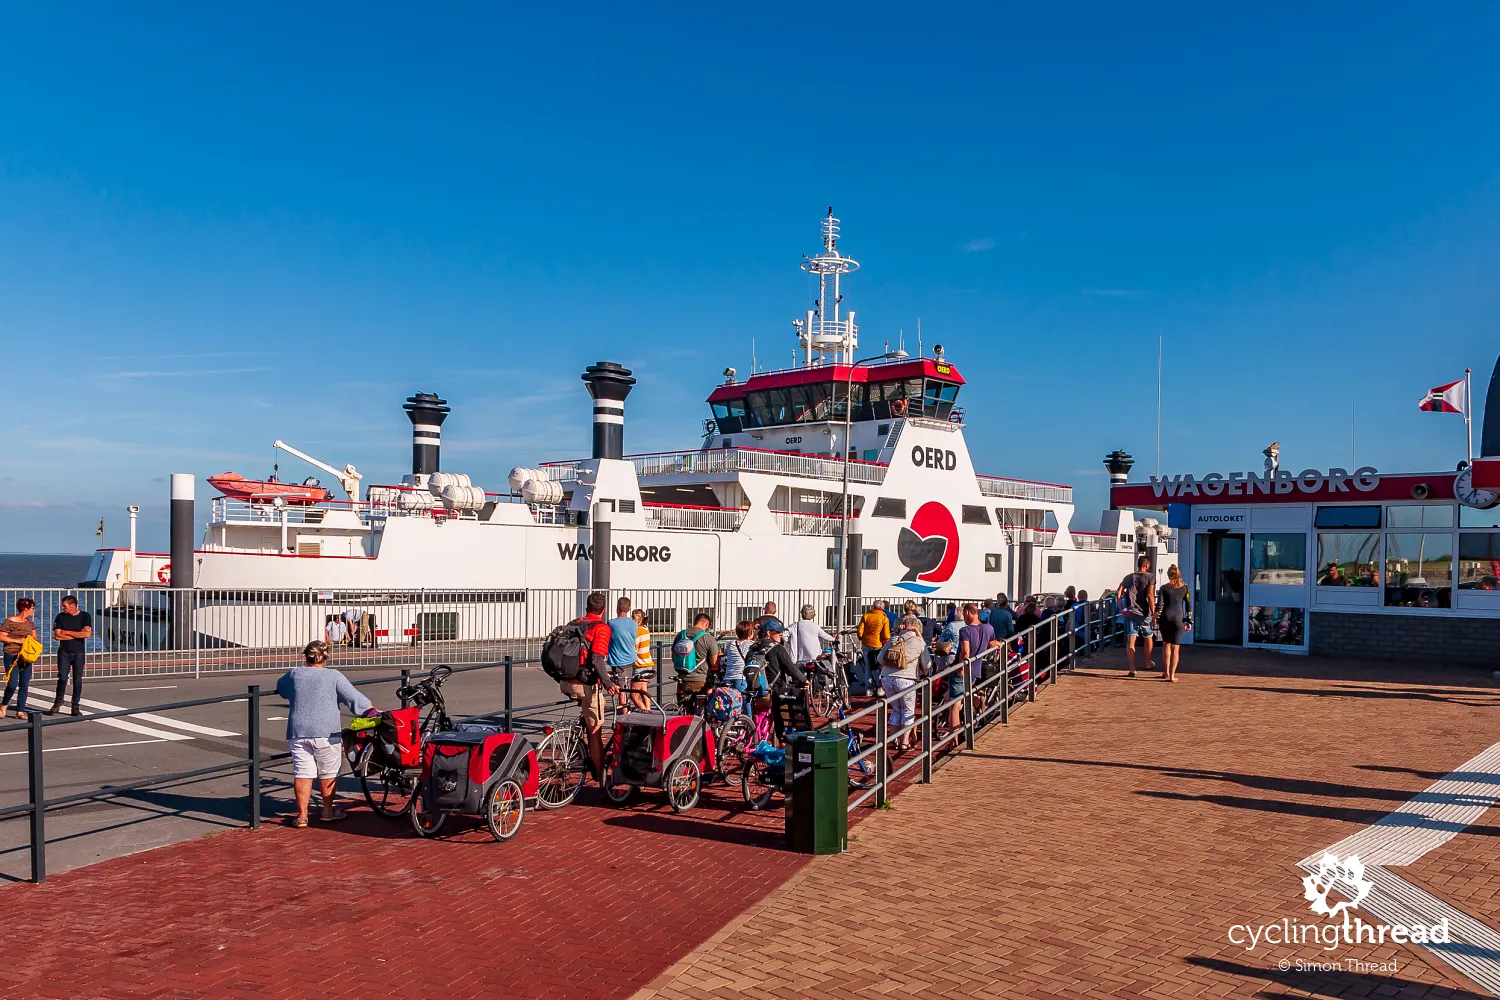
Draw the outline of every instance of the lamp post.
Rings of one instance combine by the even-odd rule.
[[[855,369],[870,362],[887,359],[896,356],[895,352],[888,351],[881,354],[854,361],[849,367],[846,380],[844,436],[841,443],[842,459],[842,481],[840,523],[837,549],[838,555],[834,589],[838,616],[838,628],[841,633],[847,625],[847,603],[845,595],[845,582],[850,556],[848,548],[849,494],[850,438],[852,419],[852,383]],[[855,553],[855,558],[862,559],[862,553]]]

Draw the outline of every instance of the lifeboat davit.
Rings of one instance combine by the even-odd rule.
[[[224,495],[232,499],[261,503],[271,503],[279,496],[285,503],[307,505],[323,502],[330,497],[330,492],[319,484],[318,480],[310,477],[301,484],[281,482],[274,476],[264,480],[249,480],[232,471],[208,477],[207,482]]]

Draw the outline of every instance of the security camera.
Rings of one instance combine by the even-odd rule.
[[[132,515],[139,514],[140,510],[140,506],[132,505],[127,507],[127,512]]]
[[[723,372],[724,376],[732,381],[736,377],[737,373],[736,369],[732,367],[727,367]]]
[[[944,350],[941,344],[934,344],[934,357],[940,358],[943,356]]]

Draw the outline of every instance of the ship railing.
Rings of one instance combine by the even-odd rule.
[[[670,475],[758,472],[836,481],[843,480],[845,462],[837,458],[751,448],[722,448],[626,456],[635,464],[637,475],[642,477]],[[847,462],[850,483],[877,485],[883,483],[887,469],[886,464],[852,459]],[[545,465],[544,470],[550,478],[562,481],[568,469],[576,479],[579,460]]]
[[[981,475],[977,475],[981,494],[992,497],[1073,504],[1073,488],[1065,485]]]
[[[658,528],[681,530],[720,531],[738,531],[747,513],[741,508],[712,507],[650,503],[643,503],[643,511],[648,523]]]
[[[1074,548],[1081,551],[1113,551],[1117,548],[1118,538],[1114,533],[1087,532],[1072,531],[1071,535]]]
[[[838,535],[843,519],[839,514],[805,513],[797,512],[772,511],[778,527],[783,534],[802,536],[827,536]]]

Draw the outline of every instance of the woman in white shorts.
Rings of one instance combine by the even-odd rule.
[[[321,819],[327,823],[345,819],[345,813],[335,805],[335,787],[341,764],[341,704],[357,715],[368,712],[373,704],[351,684],[341,672],[326,666],[329,656],[329,644],[317,639],[304,649],[306,666],[293,668],[278,680],[275,691],[289,702],[287,736],[293,767],[294,790],[298,810],[293,826],[307,828],[313,779],[319,781],[322,803]]]

